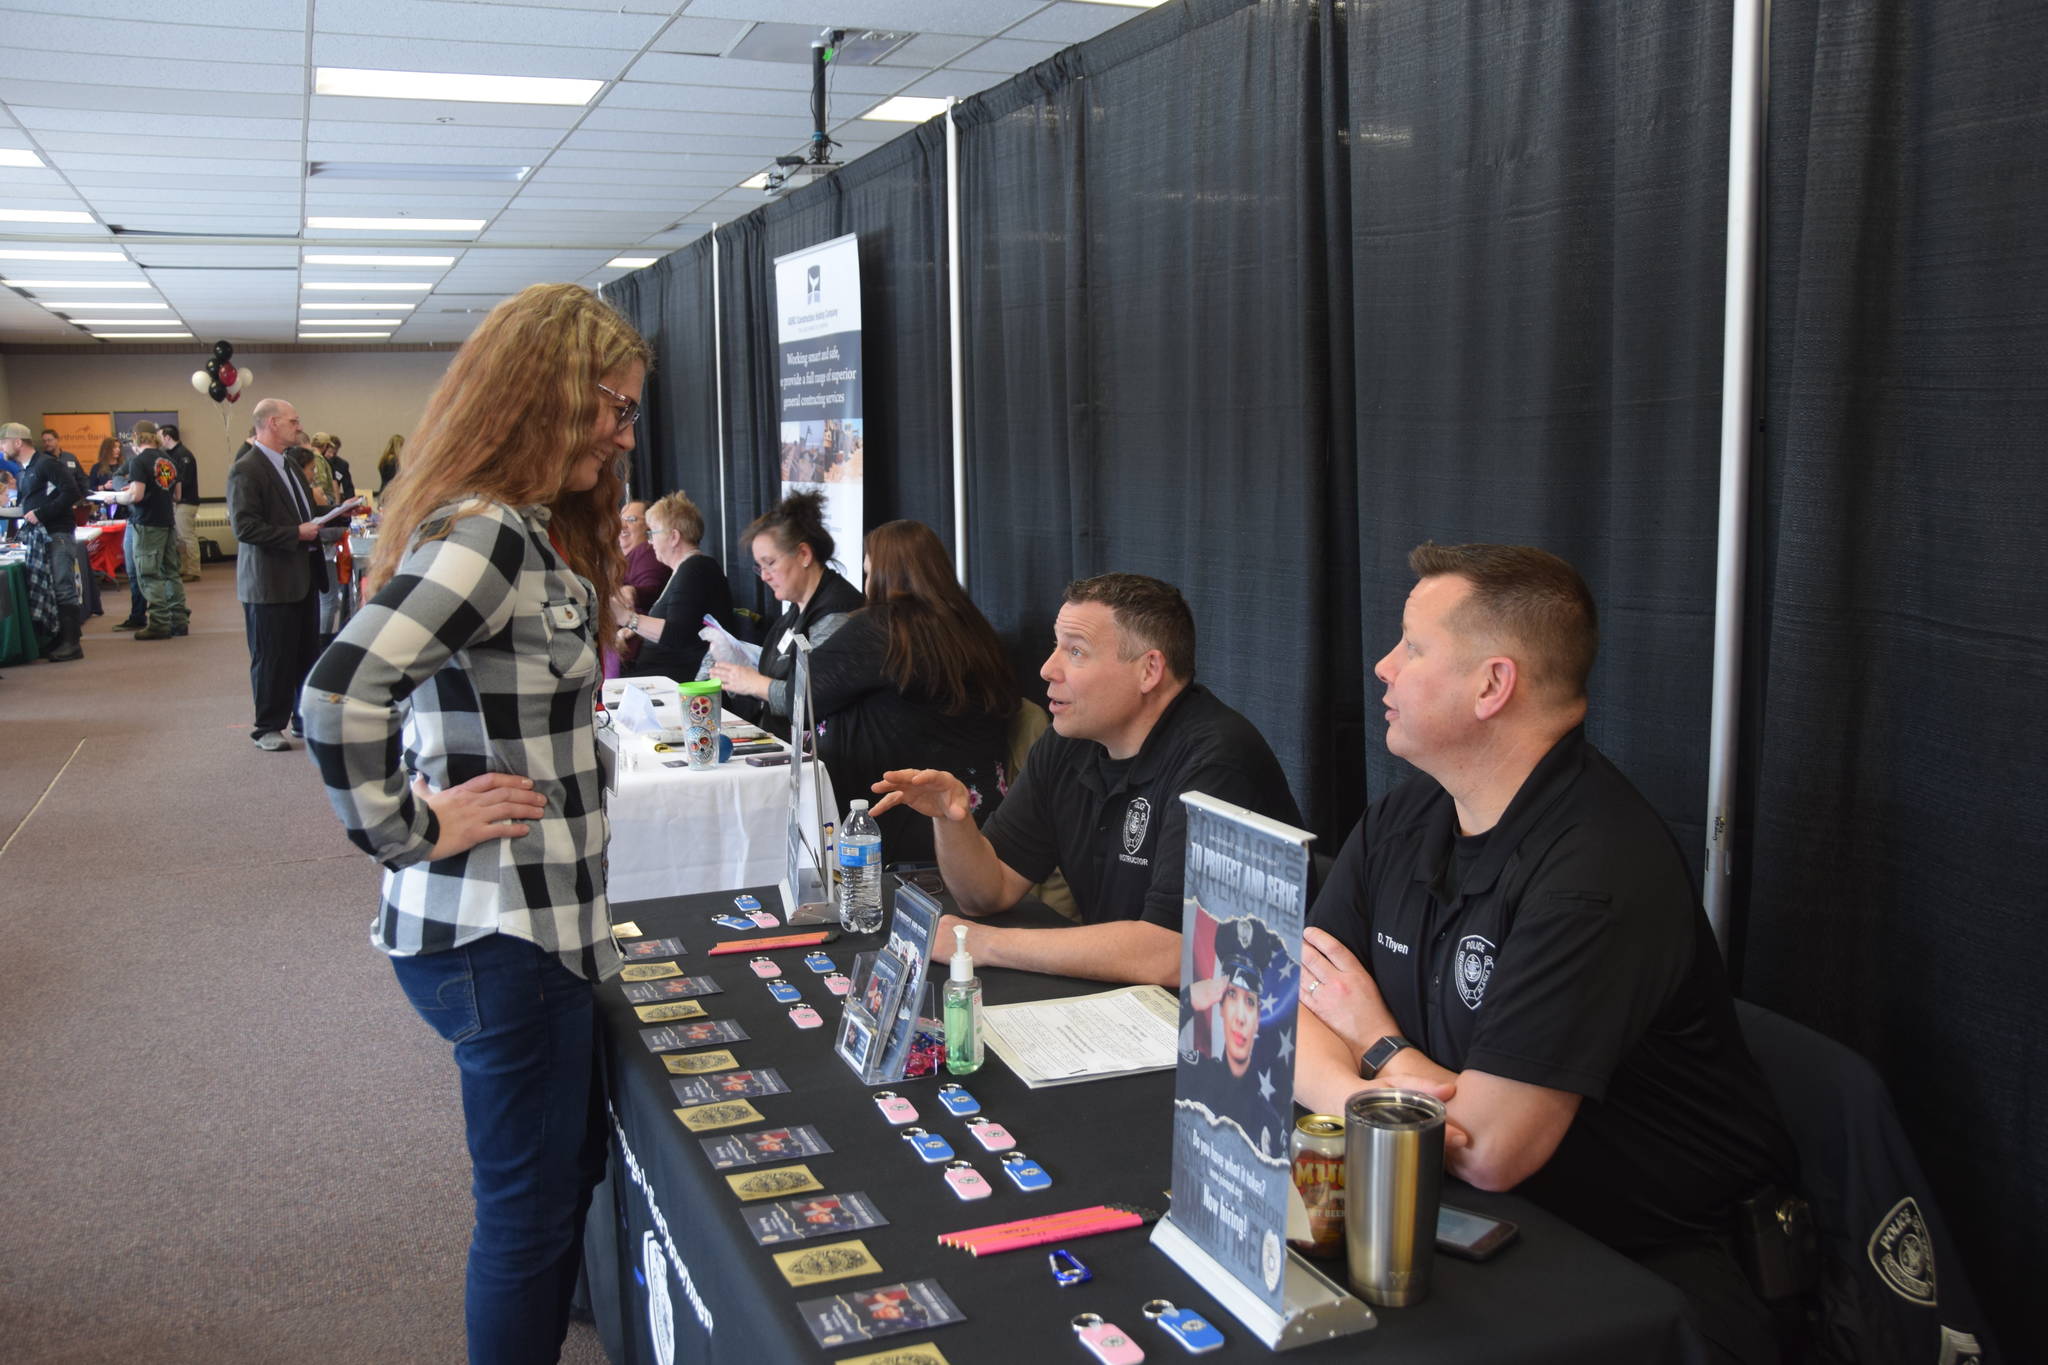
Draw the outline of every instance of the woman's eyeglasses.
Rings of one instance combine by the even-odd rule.
[[[630,398],[611,389],[602,383],[595,385],[601,392],[618,401],[620,405],[615,411],[618,426],[622,428],[633,425],[642,411],[642,406],[639,400]]]

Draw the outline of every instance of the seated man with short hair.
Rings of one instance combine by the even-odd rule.
[[[1055,648],[1039,673],[1047,683],[1053,730],[1041,737],[984,830],[976,827],[962,782],[940,770],[892,770],[875,785],[877,814],[903,804],[933,818],[935,848],[942,876],[968,920],[948,915],[935,938],[934,960],[950,961],[954,925],[1009,910],[1057,867],[1072,888],[1083,924],[1052,929],[976,926],[967,947],[978,964],[1121,982],[1178,984],[1186,820],[1180,793],[1197,790],[1294,825],[1301,821],[1280,766],[1256,728],[1194,681],[1195,633],[1191,610],[1174,586],[1140,574],[1112,573],[1070,584],[1055,625]]]
[[[1585,686],[1598,644],[1594,602],[1579,574],[1559,558],[1524,546],[1421,546],[1409,558],[1420,581],[1408,597],[1400,639],[1374,669],[1385,688],[1389,749],[1422,773],[1374,803],[1347,840],[1310,914],[1304,943],[1296,1098],[1313,1110],[1340,1114],[1346,1097],[1369,1085],[1426,1090],[1447,1102],[1446,1169],[1481,1189],[1517,1191],[1666,1277],[1686,1293],[1692,1321],[1722,1360],[1776,1360],[1770,1319],[1731,1255],[1736,1201],[1792,1179],[1796,1156],[1737,1024],[1719,953],[1678,847],[1657,812],[1584,736]]]

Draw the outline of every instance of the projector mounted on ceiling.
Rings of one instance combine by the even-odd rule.
[[[832,159],[831,150],[836,144],[827,133],[827,68],[840,54],[840,45],[846,37],[844,30],[826,28],[811,43],[813,79],[812,98],[813,131],[806,154],[778,157],[775,168],[768,172],[764,188],[769,197],[776,197],[792,186],[810,183],[839,168],[841,164]]]

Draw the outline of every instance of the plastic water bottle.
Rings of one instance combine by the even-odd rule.
[[[853,800],[838,833],[837,843],[840,878],[840,924],[847,933],[871,934],[882,927],[881,880],[882,862],[881,837],[878,827],[868,812],[869,802],[864,800]]]

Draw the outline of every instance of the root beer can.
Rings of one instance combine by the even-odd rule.
[[[1306,1241],[1290,1239],[1290,1245],[1305,1255],[1326,1260],[1345,1255],[1345,1124],[1341,1117],[1313,1113],[1298,1120],[1290,1140],[1293,1179],[1307,1209],[1311,1236]]]

